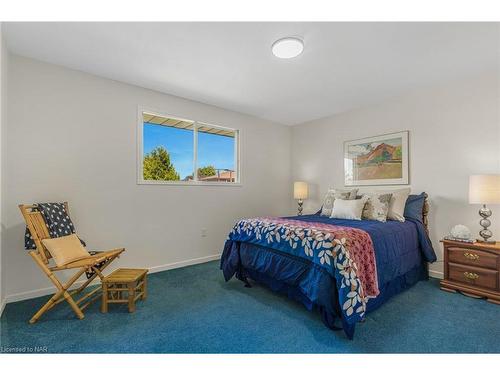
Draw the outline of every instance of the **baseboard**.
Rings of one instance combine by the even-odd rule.
[[[6,302],[7,304],[6,299],[3,299],[0,303],[0,319],[2,315],[6,304]]]
[[[5,300],[6,304],[13,302],[17,302],[20,301],[52,294],[55,293],[56,289],[55,287],[48,287],[44,288],[37,289],[25,292],[17,293],[10,295],[6,296]],[[77,287],[83,284],[86,280],[81,280],[74,283],[72,286]],[[98,282],[96,280],[89,285],[94,285]]]
[[[187,266],[199,264],[220,259],[221,255],[221,253],[208,256],[197,258],[192,259],[184,261],[176,262],[158,266],[150,267],[148,272],[153,273],[160,272],[172,269],[185,267]]]
[[[440,279],[443,279],[444,277],[444,275],[442,271],[429,270],[429,277]]]
[[[191,259],[183,261],[166,264],[152,267],[144,267],[149,269],[149,273],[155,273],[178,268],[204,263],[215,260],[220,259],[221,255],[220,253],[203,257]],[[6,296],[3,302],[1,307],[3,312],[4,306],[8,303],[20,301],[52,294],[55,293],[56,289],[55,287],[48,287],[30,291],[18,293]],[[86,281],[84,279],[73,284],[76,288],[81,285]],[[99,279],[90,284],[95,285],[99,283]]]

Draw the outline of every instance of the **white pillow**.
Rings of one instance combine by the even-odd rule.
[[[333,211],[330,217],[332,218],[345,219],[357,220],[361,220],[363,209],[369,197],[363,196],[362,198],[353,200],[335,199],[334,204]]]
[[[324,198],[323,203],[320,214],[323,216],[331,216],[335,199],[356,199],[356,197],[358,190],[357,188],[353,189],[335,189],[330,188],[327,192]]]
[[[404,215],[404,211],[407,199],[411,191],[411,188],[403,188],[405,189],[391,190],[384,191],[387,193],[393,193],[389,205],[389,210],[387,216],[388,220],[396,220],[401,222],[405,221]]]

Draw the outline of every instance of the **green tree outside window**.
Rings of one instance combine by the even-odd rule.
[[[216,170],[214,166],[211,165],[199,168],[198,169],[198,178],[202,178],[206,177],[215,176],[216,174]]]
[[[167,150],[164,147],[160,146],[154,149],[149,153],[144,156],[143,165],[143,178],[147,180],[179,181],[180,177],[170,160],[170,156]]]

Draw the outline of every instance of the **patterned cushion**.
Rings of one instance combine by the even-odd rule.
[[[36,203],[47,225],[49,232],[51,238],[55,238],[69,235],[75,233],[75,228],[66,210],[66,207],[64,203]],[[36,246],[27,227],[26,226],[25,239],[25,247],[28,251],[36,248]],[[80,239],[83,246],[86,246],[85,242]]]
[[[375,220],[383,222],[386,222],[389,209],[389,205],[391,200],[392,194],[390,193],[372,193],[370,194],[366,194],[363,196],[368,198],[363,210],[362,218],[368,220]]]
[[[332,213],[333,208],[335,199],[344,199],[349,200],[356,199],[356,194],[357,196],[358,189],[329,189],[325,196],[321,210],[321,215],[330,217]]]
[[[398,221],[403,222],[405,221],[404,212],[406,201],[410,193],[411,189],[409,188],[402,188],[404,189],[391,190],[387,189],[382,191],[381,189],[365,191],[364,194],[392,194],[391,200],[389,204],[389,210],[387,216],[387,220],[394,220]],[[359,199],[362,196],[358,196]]]

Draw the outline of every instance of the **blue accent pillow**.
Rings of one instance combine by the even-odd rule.
[[[425,199],[428,195],[424,192],[416,196],[413,194],[408,196],[405,207],[404,212],[404,217],[413,219],[422,222],[423,214],[423,208]]]

